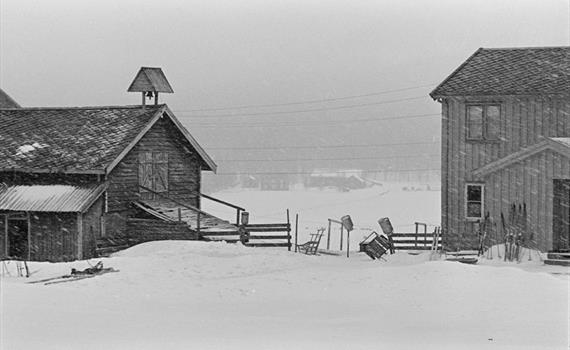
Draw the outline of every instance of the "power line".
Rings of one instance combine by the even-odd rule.
[[[342,148],[351,148],[372,147],[395,146],[418,145],[432,145],[437,142],[403,142],[401,143],[396,143],[374,144],[350,145],[335,145],[317,146],[319,145],[311,146],[283,146],[267,147],[263,146],[249,147],[210,147],[212,148],[204,147],[208,150],[255,150],[296,149],[319,149]]]
[[[371,160],[394,159],[404,158],[408,159],[430,157],[439,157],[439,154],[428,154],[424,155],[410,155],[400,156],[378,157],[358,157],[336,158],[308,158],[286,159],[216,159],[216,161],[223,162],[285,162],[308,161],[330,161],[353,160]]]
[[[396,116],[381,118],[371,118],[359,119],[343,120],[321,121],[316,121],[313,123],[309,123],[305,121],[299,121],[284,123],[269,124],[269,123],[262,124],[258,123],[236,123],[228,124],[226,123],[222,124],[209,122],[207,123],[192,123],[191,126],[194,127],[230,128],[271,127],[299,127],[322,126],[351,123],[370,122],[379,122],[391,120],[396,120],[411,119],[429,117],[440,117],[442,114],[420,114],[416,115],[410,115]]]
[[[202,115],[187,116],[187,118],[191,117],[196,118],[223,118],[240,117],[261,116],[278,115],[285,114],[304,113],[321,111],[338,110],[356,108],[369,106],[380,105],[399,102],[422,99],[429,97],[427,96],[419,96],[399,99],[377,102],[346,105],[331,107],[308,109],[286,111],[264,112],[256,113],[234,114]],[[186,110],[176,110],[175,113],[188,113],[192,111]]]
[[[322,99],[307,100],[282,103],[266,104],[260,104],[244,105],[225,107],[215,107],[209,108],[187,110],[189,112],[221,111],[241,109],[256,108],[276,107],[316,103],[331,102],[351,99],[358,98],[368,97],[386,94],[396,92],[406,91],[424,87],[432,86],[436,83],[424,85],[409,87],[399,89],[389,90],[358,95],[353,95],[341,97]]]
[[[313,172],[296,171],[298,172],[245,172],[223,173],[217,173],[211,176],[219,176],[229,175],[233,176],[242,175],[295,175],[316,174]],[[425,168],[423,169],[402,169],[398,170],[392,169],[375,169],[363,170],[366,172],[381,172],[385,173],[388,172],[392,173],[411,172],[436,171],[440,171],[440,168]],[[352,170],[348,170],[346,171],[332,171],[329,173],[339,174],[355,172]]]

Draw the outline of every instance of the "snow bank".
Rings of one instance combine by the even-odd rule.
[[[246,248],[238,244],[169,241],[147,243],[131,248],[102,261],[120,272],[75,282],[50,285],[26,284],[27,281],[68,273],[71,267],[81,269],[88,266],[86,261],[60,264],[30,263],[32,275],[29,279],[3,276],[2,281],[1,348],[84,349],[351,349],[389,348],[400,349],[565,349],[568,343],[568,275],[552,275],[551,271],[569,271],[561,267],[545,267],[539,272],[529,272],[512,263],[507,266],[475,266],[443,261],[430,261],[430,253],[411,255],[402,252],[386,257],[386,262],[372,261],[360,253],[350,258],[334,256],[308,256],[290,253],[283,249]]]

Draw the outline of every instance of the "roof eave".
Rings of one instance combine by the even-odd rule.
[[[507,167],[511,165],[522,161],[546,150],[551,150],[567,156],[570,158],[570,147],[563,144],[550,138],[546,138],[546,139],[531,146],[506,156],[505,157],[490,163],[473,171],[473,175],[477,177],[483,177]]]
[[[470,56],[458,67],[450,74],[433,90],[429,94],[432,99],[436,100],[440,98],[441,98],[441,94],[436,91],[439,89],[457,73],[474,57],[484,49],[480,48],[477,50]]]
[[[111,173],[111,172],[122,160],[135,146],[154,125],[160,118],[163,114],[165,110],[166,106],[164,105],[156,111],[152,118],[146,125],[137,135],[119,154],[112,162],[108,164],[106,168],[104,173],[107,175]]]
[[[202,170],[211,171],[216,174],[217,169],[217,165],[213,160],[200,145],[192,136],[188,131],[180,122],[175,116],[173,112],[166,105],[165,107],[166,114],[196,151],[201,158],[204,163],[207,167],[206,169],[202,168]]]
[[[72,169],[50,168],[24,168],[8,167],[0,168],[0,172],[10,172],[33,173],[41,173],[64,174],[87,174],[98,175],[105,174],[105,169]]]
[[[108,187],[108,183],[103,183],[98,187],[89,200],[84,203],[80,208],[80,212],[83,213],[87,212],[92,206],[101,196],[107,189]]]

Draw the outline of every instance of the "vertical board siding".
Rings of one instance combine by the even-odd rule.
[[[101,198],[95,202],[87,212],[83,214],[83,259],[87,259],[96,257],[96,240],[101,237],[101,218],[103,214],[104,208],[104,202],[103,198]]]
[[[199,206],[199,200],[201,168],[200,161],[197,154],[193,151],[189,151],[182,137],[169,120],[160,119],[126,156],[109,175],[108,202],[108,210],[112,212],[129,210],[131,202],[139,199],[139,152],[163,152],[168,154],[168,197],[195,206]]]
[[[465,219],[465,183],[470,182],[483,182],[485,186],[485,212],[489,211],[492,221],[500,226],[501,211],[508,221],[509,206],[514,203],[527,205],[527,213],[529,225],[541,250],[552,249],[553,239],[553,179],[570,179],[570,160],[549,150],[480,178],[476,178],[472,173],[476,169],[541,141],[543,136],[554,137],[570,137],[570,104],[567,100],[560,98],[528,97],[505,97],[487,98],[447,98],[442,102],[442,115],[448,120],[442,126],[442,225],[446,230],[446,244],[450,249],[459,248],[456,244],[471,245],[477,242],[476,234],[472,229],[476,226]],[[500,127],[500,142],[466,141],[466,103],[502,101]]]
[[[31,214],[30,219],[31,241],[31,260],[40,261],[71,261],[76,259],[77,251],[77,213],[40,213],[36,212]]]
[[[6,216],[0,214],[0,258],[5,258],[7,255],[7,247],[6,240],[7,242],[6,227]]]

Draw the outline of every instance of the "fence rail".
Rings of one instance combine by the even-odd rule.
[[[436,227],[433,233],[421,232],[417,230],[413,233],[394,233],[391,235],[393,243],[394,249],[399,250],[441,250],[443,245],[443,240],[440,227]]]

